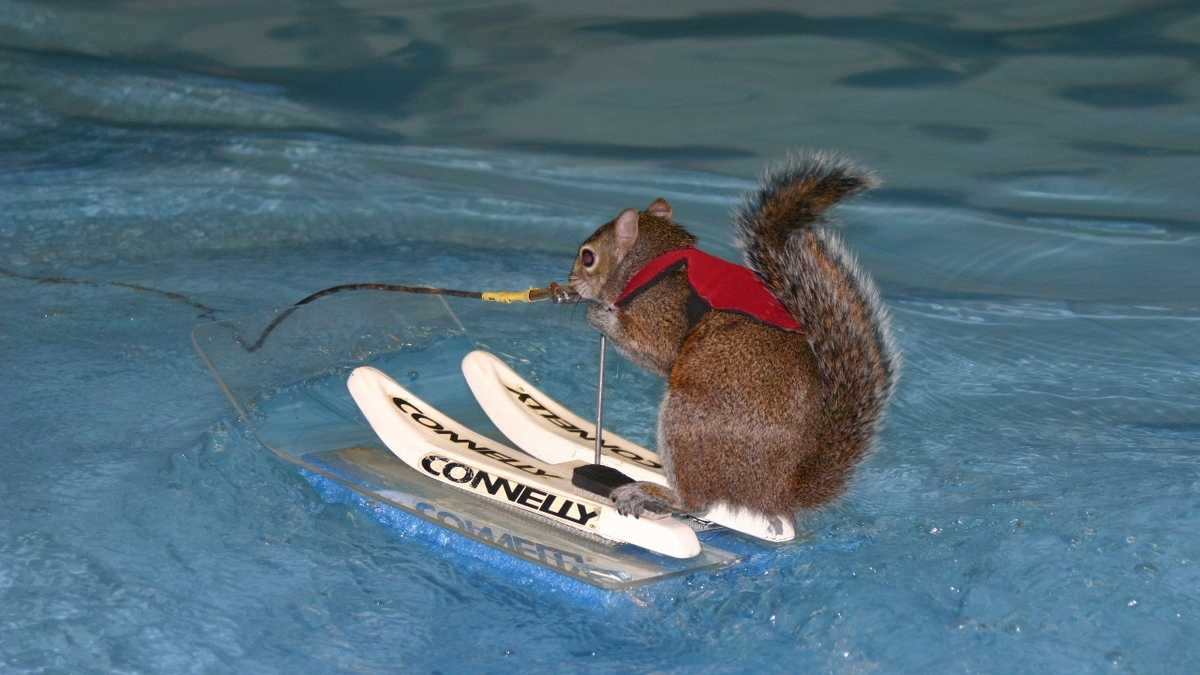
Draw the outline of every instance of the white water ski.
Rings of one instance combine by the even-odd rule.
[[[477,401],[500,431],[526,452],[543,461],[554,462],[572,461],[584,463],[594,461],[595,425],[573,413],[522,378],[499,358],[485,351],[477,350],[467,355],[462,362],[463,373]],[[619,470],[636,480],[667,484],[658,455],[605,429],[603,433],[603,463]],[[697,517],[766,541],[785,542],[795,538],[794,524],[788,519],[769,517],[742,509],[736,510],[719,503]]]
[[[378,369],[363,367],[355,369],[346,383],[354,400],[384,444],[407,465],[429,478],[546,519],[556,524],[618,542],[629,543],[670,557],[689,558],[698,555],[702,549],[693,529],[672,517],[629,517],[620,515],[610,500],[576,488],[569,479],[580,461],[545,463],[496,442],[466,428],[417,397]]]

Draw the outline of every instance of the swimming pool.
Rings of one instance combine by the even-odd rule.
[[[617,15],[579,3],[101,3],[0,2],[0,382],[5,437],[0,473],[0,670],[273,672],[555,670],[697,672],[1188,672],[1200,656],[1193,637],[1200,626],[1200,478],[1198,203],[1200,12],[1184,4],[1066,3],[1043,9],[869,2],[816,11],[706,3],[635,8]],[[773,553],[773,564],[760,575],[704,575],[643,593],[644,605],[581,606],[429,554],[353,507],[325,503],[300,474],[265,451],[242,426],[190,346],[194,324],[276,308],[333,283],[370,279],[471,288],[518,288],[564,277],[577,242],[619,210],[665,196],[710,251],[733,257],[727,214],[767,162],[801,147],[836,149],[879,170],[886,186],[840,210],[842,231],[889,301],[907,366],[877,451],[839,505],[799,521],[809,538]],[[653,400],[657,384],[626,366],[612,384],[611,426],[637,440],[649,440],[654,420],[620,401]],[[590,379],[592,364],[555,362],[552,368]],[[109,281],[186,294],[183,301]],[[90,283],[36,283],[26,278],[63,277]]]

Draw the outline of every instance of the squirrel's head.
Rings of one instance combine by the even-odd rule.
[[[643,212],[630,208],[624,210],[614,219],[599,227],[579,248],[569,279],[569,287],[586,300],[612,302],[624,287],[605,287],[615,278],[627,281],[643,265],[654,257],[672,249],[693,245],[696,239],[673,221],[673,209],[666,200],[658,198]]]

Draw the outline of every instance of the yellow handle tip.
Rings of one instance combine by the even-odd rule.
[[[516,302],[531,302],[530,291],[535,289],[531,289],[524,291],[499,291],[483,292],[481,297],[484,301],[508,304]]]

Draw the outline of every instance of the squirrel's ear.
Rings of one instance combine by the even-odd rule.
[[[646,208],[646,212],[657,217],[669,220],[673,219],[673,210],[670,204],[664,198],[658,198]]]
[[[638,235],[638,212],[631,208],[621,212],[614,223],[614,230],[616,242],[616,248],[621,258],[633,247]]]

